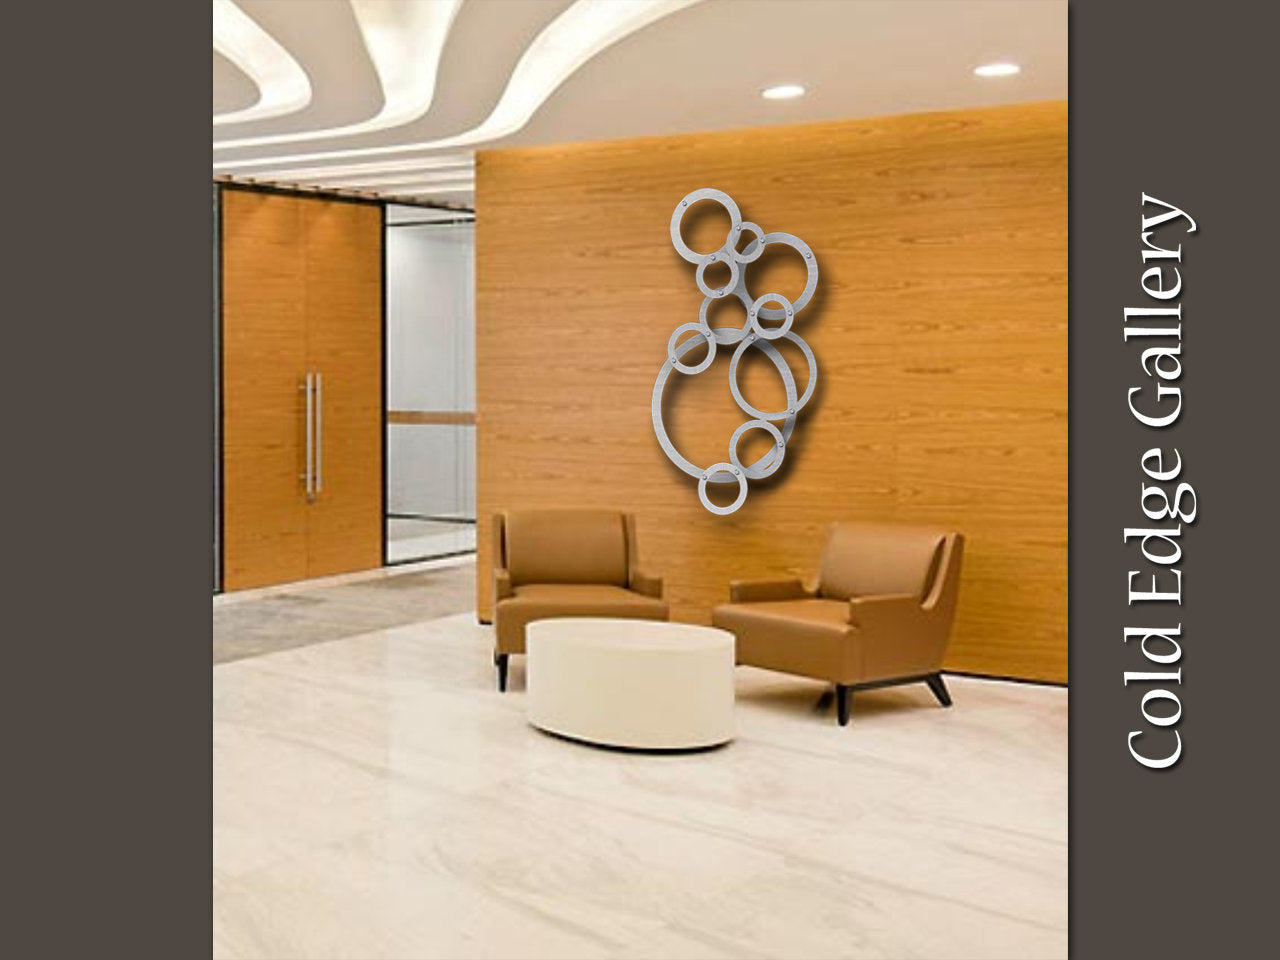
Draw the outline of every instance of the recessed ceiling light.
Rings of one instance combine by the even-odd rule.
[[[1007,62],[996,62],[975,67],[972,72],[979,77],[1002,77],[1016,75],[1022,70],[1019,65]]]
[[[789,99],[798,97],[804,94],[807,90],[804,86],[797,84],[781,84],[764,88],[761,92],[762,97],[773,100],[778,99]]]

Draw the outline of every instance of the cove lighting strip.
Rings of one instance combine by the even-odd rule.
[[[358,164],[290,169],[286,168],[253,173],[254,178],[263,179],[287,180],[294,182],[309,180],[325,180],[355,176],[402,172],[411,172],[428,177],[438,171],[467,172],[474,170],[474,156],[469,154],[456,154],[446,156],[397,161],[386,161]]]

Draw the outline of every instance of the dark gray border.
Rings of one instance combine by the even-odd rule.
[[[1076,957],[1211,957],[1260,955],[1271,942],[1274,614],[1274,372],[1276,332],[1268,191],[1274,177],[1272,16],[1259,6],[1078,0],[1072,6],[1071,586],[1072,952]],[[207,74],[208,13],[202,5],[89,5],[76,9],[73,30],[62,7],[27,3],[10,14],[13,43],[5,62],[14,77],[43,76],[54,59],[74,64],[77,82],[43,87],[41,103],[18,99],[8,114],[6,227],[19,242],[9,274],[4,383],[11,455],[3,475],[8,553],[20,563],[6,597],[6,816],[12,825],[5,866],[22,883],[21,908],[10,911],[4,944],[16,957],[205,957],[211,944],[209,506],[211,387],[208,167]],[[1135,201],[1142,190],[1187,206],[1201,227],[1186,243],[1186,417],[1176,433],[1203,511],[1186,538],[1184,760],[1162,775],[1139,769],[1123,749],[1135,702],[1119,678],[1125,650],[1118,631],[1129,616],[1118,581],[1130,560],[1119,532],[1134,519],[1140,439],[1124,421],[1123,400],[1135,366],[1118,333],[1118,311],[1136,293]],[[77,232],[66,232],[66,194],[78,183],[95,187],[75,195]],[[101,40],[139,37],[131,50]]]
[[[1272,940],[1274,809],[1271,686],[1277,676],[1273,574],[1276,402],[1270,390],[1277,339],[1272,279],[1276,272],[1267,196],[1276,176],[1273,114],[1275,18],[1245,4],[1076,2],[1071,7],[1071,595],[1071,952],[1078,957],[1237,957],[1261,955]],[[1124,307],[1157,305],[1140,288],[1142,193],[1179,205],[1199,221],[1196,233],[1158,227],[1163,245],[1182,243],[1183,416],[1164,431],[1143,426],[1127,410],[1127,390],[1151,382],[1138,365],[1144,343],[1124,340]],[[1153,570],[1123,537],[1125,527],[1155,526],[1140,511],[1141,453],[1154,445],[1181,450],[1184,479],[1197,490],[1199,514],[1182,534],[1183,603],[1127,603],[1127,570]],[[1123,671],[1159,670],[1122,636],[1124,627],[1182,624],[1183,682],[1172,687],[1182,700],[1182,759],[1168,770],[1147,770],[1128,754],[1128,732],[1148,729],[1147,746],[1155,753],[1159,731],[1140,717],[1141,696],[1158,685],[1124,682]]]
[[[208,957],[211,944],[211,580],[212,375],[209,153],[209,7],[193,4],[19,4],[6,13],[6,228],[10,244],[2,357],[7,441],[3,477],[9,578],[4,603],[5,873],[17,887],[5,919],[4,954],[29,958]]]

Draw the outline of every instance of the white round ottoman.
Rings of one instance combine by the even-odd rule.
[[[718,745],[733,739],[735,642],[732,633],[716,628],[651,620],[611,618],[555,618],[530,622],[526,629],[527,720],[545,731],[596,744],[639,749],[688,749]]]

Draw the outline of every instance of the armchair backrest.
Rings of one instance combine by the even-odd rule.
[[[634,522],[630,516],[618,511],[594,509],[525,509],[506,511],[495,518],[498,551],[494,563],[509,570],[512,585],[534,583],[586,583],[628,586]]]
[[[945,554],[949,561],[959,562],[959,552],[949,548],[957,544],[960,535],[936,529],[892,524],[850,522],[833,525],[829,533],[820,564],[818,591],[820,596],[845,600],[855,597],[894,594],[908,594],[924,600],[934,586],[948,572],[941,569]]]

